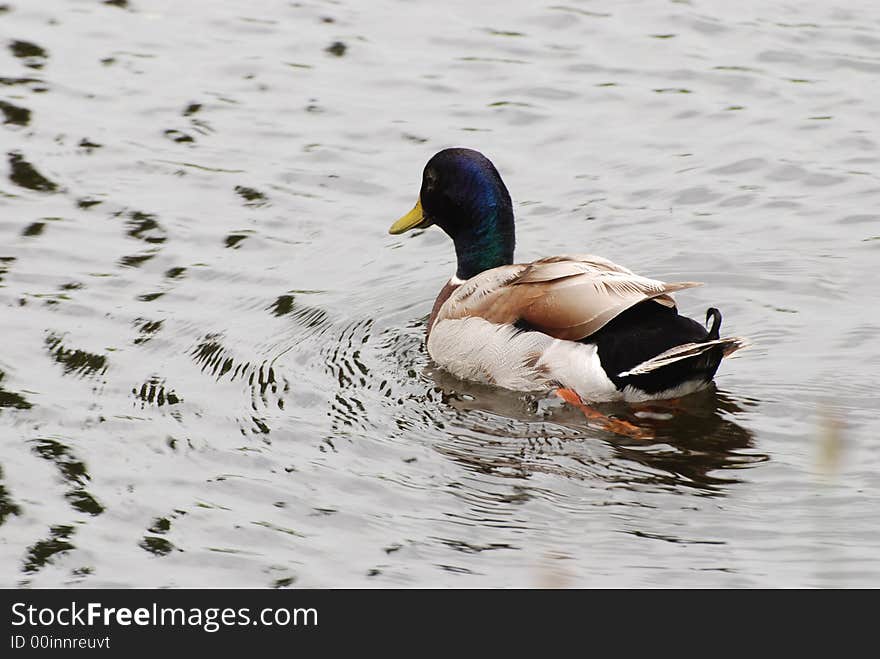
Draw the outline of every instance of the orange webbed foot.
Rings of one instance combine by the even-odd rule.
[[[586,418],[597,423],[603,429],[616,434],[637,439],[653,439],[653,434],[649,431],[623,420],[612,418],[588,406],[573,389],[561,388],[554,391],[557,396],[567,403],[577,408],[584,414]]]

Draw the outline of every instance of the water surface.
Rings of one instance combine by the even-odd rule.
[[[233,2],[13,0],[0,6],[0,319],[0,586],[486,587],[491,586],[880,586],[880,448],[877,443],[880,226],[880,92],[880,12],[872,2],[772,4],[757,2],[263,2],[256,8]],[[608,434],[556,400],[461,383],[429,364],[423,345],[424,324],[435,295],[455,266],[450,242],[437,229],[390,237],[386,228],[415,201],[424,162],[437,150],[454,144],[480,149],[495,161],[515,199],[520,260],[567,252],[598,253],[651,277],[707,283],[677,296],[682,311],[700,319],[709,305],[724,312],[723,332],[751,337],[756,346],[721,365],[716,390],[645,410],[609,405],[606,411],[651,429],[656,439],[643,442]]]

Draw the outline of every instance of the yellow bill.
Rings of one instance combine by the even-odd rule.
[[[425,220],[420,198],[412,210],[395,222],[389,229],[389,233],[394,235],[401,234],[409,230],[420,226]]]

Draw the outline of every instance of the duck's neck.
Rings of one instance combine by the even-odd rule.
[[[459,230],[453,238],[457,259],[456,277],[462,280],[466,280],[486,270],[513,263],[515,243],[513,213],[509,204],[494,204],[483,208],[478,220]]]

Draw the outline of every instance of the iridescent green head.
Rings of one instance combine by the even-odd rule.
[[[456,277],[465,280],[485,270],[512,263],[515,244],[514,220],[510,195],[494,165],[478,151],[462,148],[451,148],[440,151],[429,160],[424,170],[419,199],[414,208],[391,226],[389,233],[399,234],[414,228],[422,228],[435,224],[444,230],[454,241],[458,263]]]

